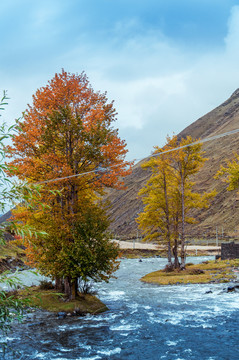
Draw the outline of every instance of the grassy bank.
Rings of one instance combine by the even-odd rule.
[[[186,270],[179,271],[177,270],[170,272],[166,272],[165,270],[161,270],[150,273],[141,278],[141,281],[148,283],[151,283],[161,285],[189,284],[218,283],[225,282],[229,282],[237,277],[234,271],[239,268],[239,260],[210,261],[207,261],[201,264],[194,265],[189,263],[186,267]]]
[[[12,293],[19,298],[28,299],[29,306],[36,307],[52,312],[62,312],[81,315],[88,314],[95,314],[103,312],[109,309],[95,296],[88,294],[79,295],[75,301],[67,301],[64,294],[59,293],[53,290],[55,289],[46,290],[40,289],[40,286],[33,286]],[[7,270],[13,270],[24,267],[25,254],[24,250],[10,242],[6,242],[6,244],[0,246],[0,273],[1,273]]]
[[[167,257],[167,251],[164,249],[155,250],[147,249],[120,249],[120,256],[123,258],[143,258],[160,256],[161,257]],[[197,250],[191,250],[187,249],[187,251],[186,255],[189,256],[210,256],[214,255],[214,256],[218,254],[218,251],[206,250],[207,249],[203,250],[202,249],[195,251]]]
[[[120,257],[123,258],[127,258],[131,259],[138,258],[144,258],[160,256],[164,256],[164,252],[156,250],[140,249],[121,249],[120,252]]]
[[[87,314],[96,314],[109,310],[97,297],[93,295],[87,294],[78,295],[76,299],[77,300],[67,301],[65,295],[56,291],[52,289],[48,290],[43,290],[38,286],[32,286],[18,291],[16,295],[19,298],[24,299],[28,299],[29,306],[34,307],[38,307],[45,310],[52,312],[64,312],[72,314],[82,315]]]

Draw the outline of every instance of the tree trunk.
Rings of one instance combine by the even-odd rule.
[[[69,276],[68,276],[64,278],[64,292],[67,296],[69,300],[71,300],[72,292],[71,280]]]
[[[181,266],[180,265],[178,255],[178,248],[179,240],[178,242],[179,236],[178,226],[179,224],[179,220],[178,211],[176,214],[174,228],[174,245],[173,249],[174,261],[174,268],[177,269]]]
[[[168,261],[168,265],[171,266],[172,264],[172,257],[171,244],[169,240],[168,242],[168,249],[167,253]]]
[[[74,279],[71,284],[72,291],[71,292],[71,300],[75,300],[77,295],[78,287],[78,283],[77,279]]]
[[[69,300],[75,300],[77,295],[78,289],[78,283],[77,279],[72,280],[70,276],[67,276],[64,280],[64,292],[67,296]]]
[[[178,257],[178,242],[176,238],[174,241],[173,253],[174,257],[174,268],[177,269],[181,266],[180,265]]]
[[[185,199],[184,178],[183,173],[181,173],[181,188],[182,212],[182,223],[181,240],[181,269],[184,269],[185,267],[186,258],[185,253],[185,202],[184,204]]]
[[[170,228],[169,211],[168,201],[167,186],[165,170],[163,174],[164,186],[164,191],[165,205],[165,209],[167,228],[167,232],[166,236],[167,240],[168,250],[167,255],[168,253],[168,265],[171,266],[172,266],[172,255],[170,237]]]
[[[58,291],[63,292],[64,290],[64,288],[63,279],[57,276],[55,278],[55,289]]]

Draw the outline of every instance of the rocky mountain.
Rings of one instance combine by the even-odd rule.
[[[197,218],[197,225],[187,225],[187,233],[198,238],[215,237],[216,232],[236,239],[239,235],[239,197],[236,192],[230,192],[226,191],[226,184],[220,179],[213,178],[219,169],[221,164],[225,164],[225,160],[233,158],[234,154],[239,152],[239,133],[236,134],[225,136],[215,140],[206,142],[202,145],[205,152],[205,157],[208,158],[203,167],[197,175],[195,180],[196,184],[195,186],[197,191],[209,191],[212,189],[217,189],[217,194],[208,209],[194,211],[193,215]],[[150,177],[150,172],[142,169],[140,162],[136,164],[133,169],[132,174],[125,179],[127,190],[111,190],[106,197],[112,204],[109,213],[112,223],[111,230],[117,236],[128,238],[136,237],[138,232],[135,220],[138,214],[143,208],[142,202],[138,197],[138,192],[140,189]],[[203,139],[231,131],[239,128],[239,89],[237,89],[228,100],[190,125],[177,135],[180,138],[190,135],[194,138],[199,138]]]

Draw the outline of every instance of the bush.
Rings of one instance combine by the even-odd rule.
[[[54,289],[54,286],[51,281],[44,280],[40,281],[39,289],[40,288],[42,290],[49,290]]]
[[[94,295],[98,292],[97,291],[93,289],[93,285],[89,282],[85,281],[82,280],[79,285],[79,289],[80,293],[85,294],[89,294]]]
[[[164,269],[164,272],[169,273],[169,272],[173,272],[175,270],[173,264],[171,265],[167,264]]]

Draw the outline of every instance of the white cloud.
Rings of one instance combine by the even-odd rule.
[[[230,55],[234,56],[238,55],[239,51],[239,40],[238,42],[239,36],[239,6],[234,6],[231,11],[231,16],[228,23],[228,33],[225,39],[227,54]]]
[[[8,89],[13,102],[11,117],[16,117],[24,110],[32,95],[40,86],[44,86],[51,77],[63,67],[68,71],[79,73],[85,70],[95,90],[107,91],[109,100],[115,99],[116,109],[119,113],[117,127],[119,127],[121,136],[125,137],[130,150],[129,158],[147,156],[152,150],[154,145],[162,145],[167,134],[177,133],[198,118],[224,101],[239,85],[238,57],[239,53],[239,6],[234,6],[228,21],[228,32],[223,47],[207,50],[195,47],[178,44],[165,37],[159,30],[155,31],[151,29],[144,31],[138,19],[134,18],[128,22],[118,21],[112,31],[112,37],[98,43],[94,42],[88,38],[86,33],[82,32],[75,36],[70,48],[62,42],[62,49],[55,54],[51,53],[51,58],[42,57],[40,62],[35,64],[28,73],[6,74],[0,70],[1,88]],[[43,7],[41,11],[36,14],[37,20],[35,26],[42,27],[45,22],[49,25],[49,19],[54,20],[53,12]]]
[[[108,60],[104,65],[104,73],[95,81],[98,86],[102,85],[104,89],[108,90],[111,96],[116,99],[116,104],[119,111],[119,125],[123,133],[127,135],[130,151],[133,157],[146,156],[156,144],[162,145],[167,134],[177,133],[194,121],[226,100],[239,85],[238,57],[239,49],[239,7],[233,7],[228,24],[228,33],[223,47],[209,50],[205,53],[191,48],[181,48],[176,44],[150,36],[129,39],[125,47],[120,50],[119,56],[109,54]],[[136,145],[135,132],[137,133],[139,143],[144,145],[140,147]],[[116,77],[112,71],[107,72],[107,65],[111,69],[115,67]],[[119,63],[119,74],[116,70]],[[132,76],[124,76],[124,72]]]

